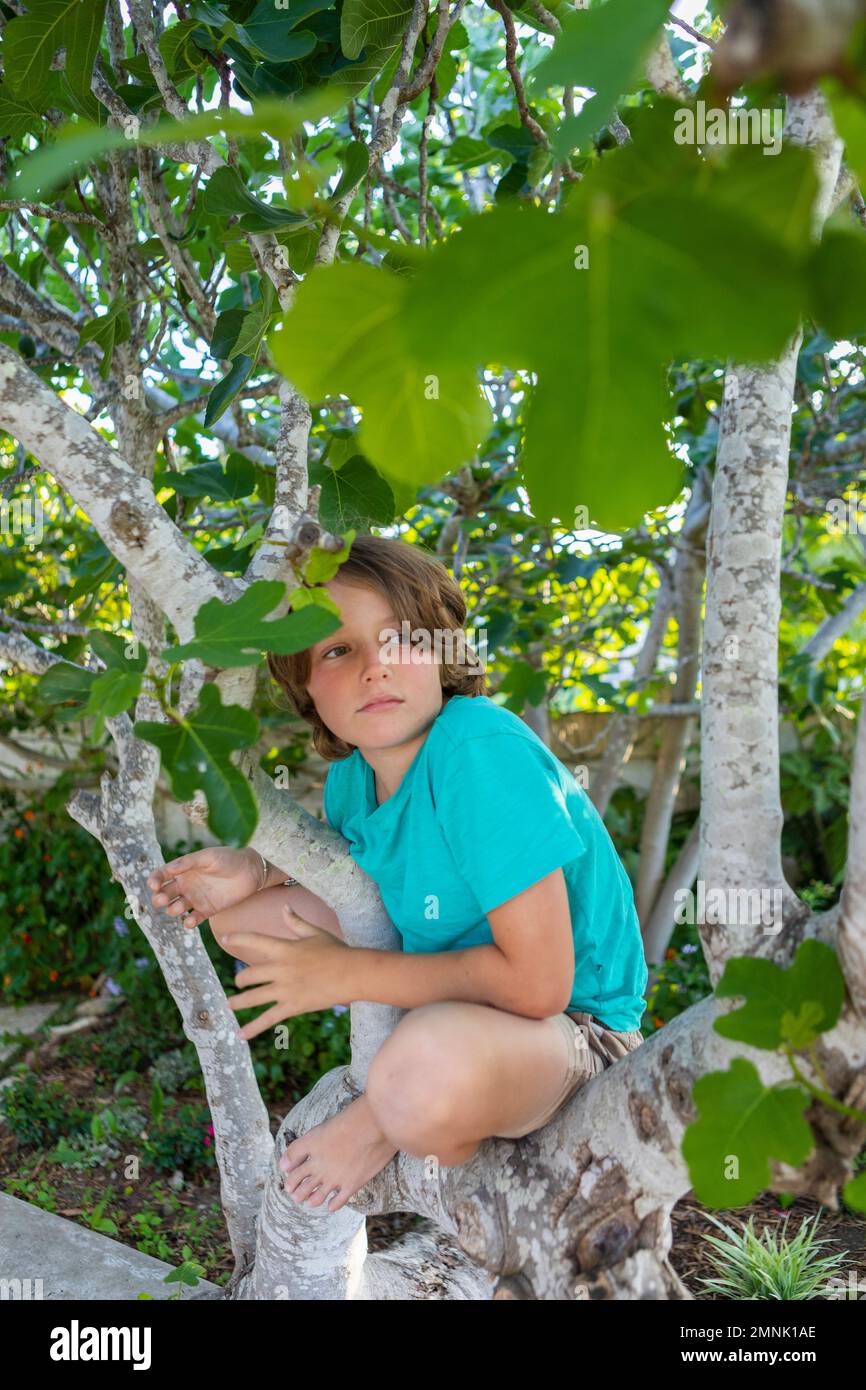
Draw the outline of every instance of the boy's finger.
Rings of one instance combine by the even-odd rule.
[[[180,874],[170,874],[164,870],[160,875],[148,880],[148,883],[154,891],[163,891],[168,889],[169,885],[175,884]]]
[[[184,855],[167,862],[155,871],[148,880],[149,886],[157,886],[163,882],[170,882],[178,873],[182,873],[192,866],[192,862],[198,858],[200,850],[190,854]]]

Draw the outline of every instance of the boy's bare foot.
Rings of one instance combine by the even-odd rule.
[[[284,1187],[291,1199],[298,1203],[308,1201],[310,1206],[326,1205],[328,1211],[335,1212],[387,1164],[397,1151],[380,1130],[364,1093],[335,1116],[314,1127],[288,1145],[279,1163],[285,1174]],[[327,1201],[335,1188],[339,1191]]]

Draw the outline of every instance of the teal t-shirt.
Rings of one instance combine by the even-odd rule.
[[[648,974],[631,885],[603,821],[571,773],[520,717],[486,697],[453,695],[446,699],[394,795],[377,805],[374,771],[358,750],[330,765],[323,792],[326,821],[350,842],[352,857],[376,883],[406,952],[439,952],[494,942],[487,914],[561,866],[567,887],[574,941],[575,973],[569,1008],[590,1012],[615,1031],[638,1029],[644,1010]]]

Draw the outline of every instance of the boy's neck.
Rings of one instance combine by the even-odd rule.
[[[369,750],[359,747],[359,751],[364,759],[373,770],[375,775],[374,782],[377,805],[381,804],[395,794],[414,759],[416,754],[426,740],[440,709],[420,734],[404,743],[389,748]]]

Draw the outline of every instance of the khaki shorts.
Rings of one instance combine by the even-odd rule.
[[[560,1092],[557,1098],[530,1121],[517,1130],[492,1137],[518,1138],[545,1126],[581,1086],[625,1055],[635,1050],[644,1040],[641,1030],[615,1031],[608,1028],[588,1012],[566,1011],[555,1016],[565,1038],[568,1050],[568,1063]]]

